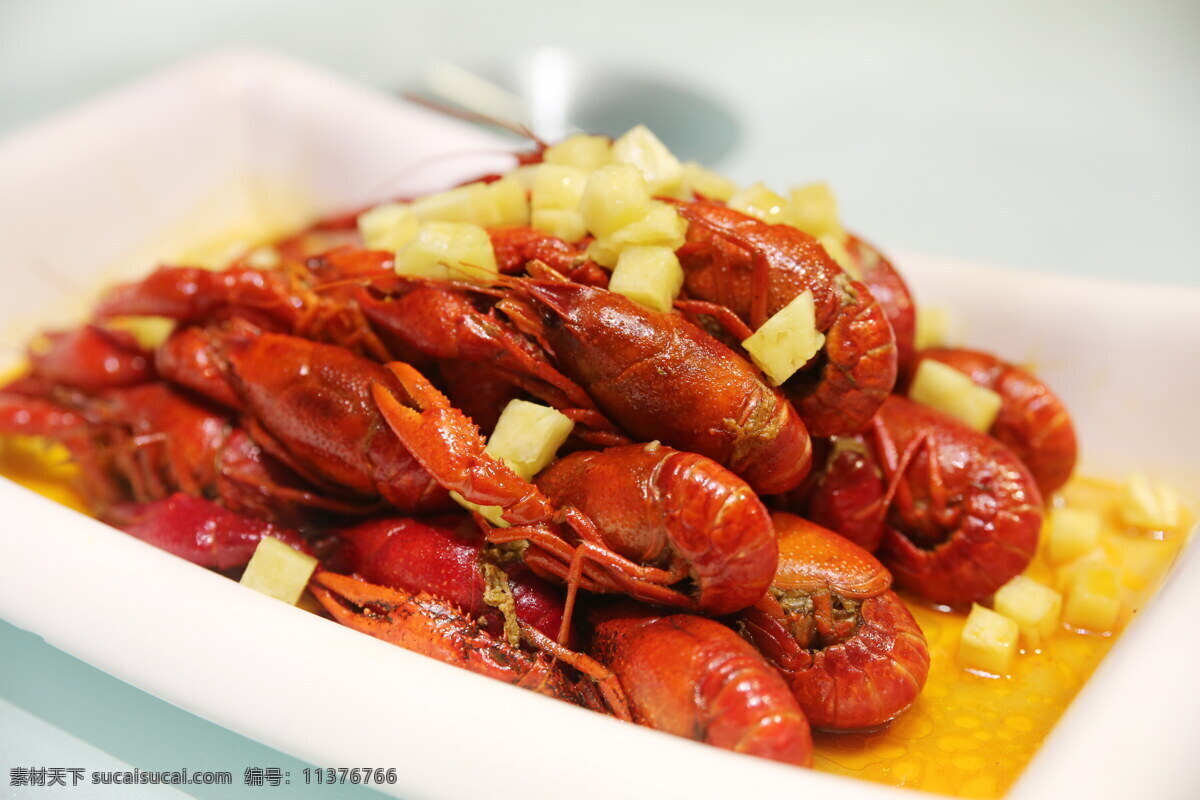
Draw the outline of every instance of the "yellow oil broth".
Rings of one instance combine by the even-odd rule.
[[[0,437],[0,475],[67,507],[86,513],[86,506],[82,497],[73,487],[78,471],[70,461],[70,453],[64,448],[34,437]]]
[[[814,764],[818,769],[892,785],[969,798],[1001,798],[1036,752],[1050,730],[1114,642],[1117,634],[1094,634],[1061,628],[1036,651],[1023,651],[1016,657],[1010,676],[982,676],[963,669],[956,660],[957,645],[967,615],[928,608],[909,598],[908,604],[929,641],[931,668],[926,688],[913,706],[887,729],[871,734],[817,734]],[[1124,526],[1118,511],[1119,485],[1077,477],[1055,498],[1056,505],[1097,511],[1103,520],[1101,542],[1107,562],[1121,568],[1123,598],[1118,633],[1154,592],[1185,541],[1188,524],[1167,532],[1146,532]],[[1041,551],[1026,573],[1030,578],[1062,590],[1062,578],[1071,565],[1055,567]]]
[[[1112,645],[1116,635],[1075,632],[1064,627],[1045,642],[1042,651],[1020,653],[1009,677],[986,677],[963,670],[956,661],[957,644],[966,614],[942,612],[909,600],[909,605],[929,641],[932,668],[924,691],[911,708],[887,729],[870,734],[816,734],[815,768],[887,784],[970,798],[999,798],[1016,779],[1071,700]],[[1119,486],[1082,477],[1071,482],[1055,500],[1056,505],[1096,510],[1103,518],[1101,540],[1109,563],[1121,565],[1124,599],[1118,631],[1149,598],[1184,543],[1188,524],[1173,531],[1148,534],[1123,526],[1117,509]],[[64,449],[33,439],[0,437],[0,474],[67,506],[83,511],[83,500],[70,486],[75,472]],[[1041,552],[1026,574],[1038,581],[1057,587],[1063,567],[1055,568]]]

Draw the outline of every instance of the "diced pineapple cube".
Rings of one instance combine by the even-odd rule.
[[[517,180],[506,177],[487,184],[485,189],[489,205],[487,219],[479,224],[489,227],[498,226],[525,226],[529,224],[530,216],[530,202],[525,187]]]
[[[555,409],[522,400],[512,400],[503,410],[485,447],[485,452],[504,463],[521,478],[529,480],[550,463],[573,429],[574,422]],[[464,499],[456,493],[451,493],[454,499],[468,509],[477,510],[492,523],[502,527],[508,524],[501,518],[502,510],[496,506],[480,506]]]
[[[478,512],[494,526],[502,528],[509,527],[510,523],[503,519],[503,510],[500,506],[490,505],[480,505],[467,500],[455,491],[450,491],[450,497],[461,506],[467,510]]]
[[[1178,527],[1182,521],[1182,509],[1180,500],[1174,489],[1165,484],[1153,482],[1143,473],[1132,473],[1124,482],[1119,506],[1122,519],[1126,524],[1149,530],[1167,531]]]
[[[682,182],[685,199],[693,195],[699,195],[706,199],[727,202],[737,191],[737,185],[732,181],[720,175],[693,161],[682,164],[683,177]]]
[[[839,220],[836,199],[826,183],[816,183],[793,189],[790,193],[790,218],[791,224],[814,237],[830,236],[839,241],[845,241],[845,232]]]
[[[266,270],[273,269],[279,266],[282,262],[282,258],[279,252],[275,247],[269,246],[258,246],[249,251],[245,256],[243,260],[246,265],[252,268]]]
[[[234,260],[243,258],[250,248],[249,242],[242,240],[230,240],[226,239],[215,242],[209,245],[188,250],[179,260],[192,267],[211,270],[220,270],[225,268]]]
[[[1053,564],[1063,564],[1078,558],[1098,545],[1102,521],[1098,513],[1092,510],[1068,508],[1052,508],[1047,516],[1046,531],[1047,555]]]
[[[606,238],[597,238],[590,243],[586,251],[586,256],[600,266],[610,270],[615,268],[623,246],[615,243]]]
[[[816,328],[814,299],[811,290],[805,290],[769,319],[753,334],[741,343],[753,361],[766,375],[774,385],[780,385],[812,358],[824,346],[825,336]]]
[[[665,312],[671,310],[673,302],[683,284],[683,271],[672,248],[657,246],[633,246],[622,249],[607,288],[654,310]]]
[[[572,167],[556,164],[541,164],[531,188],[531,205],[534,210],[549,209],[577,211],[588,178],[588,172]]]
[[[444,279],[465,279],[486,282],[498,272],[493,249],[487,232],[479,226],[467,223],[431,221],[421,223],[415,238],[396,254],[395,267],[396,274]]]
[[[537,176],[542,166],[541,162],[534,164],[524,164],[514,168],[505,173],[505,177],[515,180],[519,184],[528,191],[532,189]]]
[[[366,248],[374,250],[397,251],[402,248],[416,236],[419,222],[409,205],[404,203],[385,203],[360,214],[357,220],[357,225]]]
[[[651,194],[673,196],[679,192],[682,184],[682,167],[679,161],[659,139],[644,125],[637,125],[618,138],[612,145],[612,157],[614,162],[633,165],[641,171]]]
[[[975,603],[962,630],[958,651],[958,658],[961,665],[967,668],[1002,676],[1008,673],[1017,650],[1019,627],[1015,621]]]
[[[477,182],[415,199],[409,206],[420,221],[461,222],[483,225],[490,224],[487,219],[490,215],[490,200],[488,196],[486,183]]]
[[[658,201],[651,201],[647,212],[642,218],[622,227],[610,235],[597,237],[589,246],[587,256],[601,266],[611,270],[615,267],[622,251],[629,246],[647,246],[664,247],[673,251],[679,248],[685,240],[687,224],[672,205]]]
[[[511,400],[503,410],[485,447],[488,454],[503,461],[522,478],[529,480],[552,461],[557,451],[573,430],[574,422],[556,409],[522,400]]]
[[[1118,571],[1113,567],[1105,564],[1083,564],[1073,571],[1067,584],[1065,604],[1063,610],[1063,620],[1073,627],[1092,632],[1110,632],[1115,628],[1121,605]]]
[[[610,164],[597,169],[590,174],[578,207],[588,230],[598,237],[609,236],[621,228],[642,219],[650,209],[650,196],[644,179],[639,169],[627,164]]]
[[[859,264],[850,254],[842,238],[832,234],[823,234],[816,237],[828,255],[855,280],[861,280],[862,274]]]
[[[622,227],[607,237],[607,240],[620,247],[627,246],[660,246],[675,250],[682,246],[686,238],[687,222],[678,213],[673,205],[659,201],[651,201],[647,213],[640,219]]]
[[[294,605],[299,599],[318,563],[314,557],[299,552],[273,537],[264,537],[259,543],[242,576],[240,583],[262,593]]]
[[[770,224],[791,223],[791,213],[787,199],[770,189],[760,182],[746,188],[732,196],[727,203],[729,207]]]
[[[985,432],[990,428],[999,412],[1002,402],[1000,394],[975,384],[966,375],[943,363],[927,358],[920,362],[909,390],[909,398],[916,402],[939,410],[958,419],[976,430]]]
[[[916,312],[914,340],[915,349],[920,350],[944,345],[947,341],[950,319],[949,313],[945,308],[937,307],[922,307],[917,308]]]
[[[1053,589],[1024,576],[1016,576],[997,591],[994,597],[994,611],[1018,623],[1021,637],[1030,648],[1040,648],[1042,644],[1059,626],[1062,604],[1062,596]]]
[[[1109,567],[1113,564],[1105,547],[1101,544],[1070,561],[1058,566],[1054,574],[1054,581],[1056,589],[1065,596],[1077,573],[1096,566]]]
[[[176,321],[167,317],[155,316],[123,316],[108,320],[106,324],[115,329],[125,331],[133,336],[138,345],[147,350],[155,350],[169,337],[176,327]]]
[[[570,137],[546,149],[543,155],[543,162],[571,167],[590,172],[611,162],[611,143],[605,136],[579,134]]]
[[[575,210],[550,208],[548,209],[534,208],[531,213],[530,225],[534,228],[568,242],[575,242],[581,240],[587,233],[582,216]]]

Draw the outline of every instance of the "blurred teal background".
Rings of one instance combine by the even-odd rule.
[[[844,3],[692,0],[651,3],[611,0],[582,9],[551,0],[508,3],[272,0],[209,0],[205,2],[6,0],[0,4],[0,133],[13,130],[189,55],[230,44],[261,45],[385,91],[418,88],[437,62],[448,62],[500,80],[539,54],[566,61],[582,93],[571,114],[588,125],[663,106],[663,96],[629,94],[615,110],[605,91],[638,88],[639,80],[701,98],[733,119],[736,141],[716,165],[743,184],[763,179],[778,190],[818,179],[833,184],[849,225],[888,250],[931,253],[1015,267],[1152,282],[1200,284],[1190,238],[1200,211],[1200,5],[1196,0],[996,2],[858,0]],[[676,105],[668,143],[687,152],[709,152],[722,124],[692,120]]]

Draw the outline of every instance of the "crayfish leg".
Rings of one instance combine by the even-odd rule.
[[[528,642],[543,652],[575,668],[596,686],[608,711],[614,716],[625,721],[632,721],[632,717],[624,691],[613,672],[599,662],[583,653],[571,650],[546,636],[533,627],[520,622],[521,632]]]
[[[716,320],[722,331],[737,342],[741,342],[753,335],[752,329],[728,307],[713,302],[689,299],[685,300],[675,300],[673,305],[699,327],[704,327],[697,319],[702,316],[709,316]]]

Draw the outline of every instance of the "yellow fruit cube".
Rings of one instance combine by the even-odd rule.
[[[512,226],[525,226],[529,224],[530,216],[530,202],[525,187],[517,180],[507,177],[488,183],[485,189],[488,203],[487,216],[485,222],[477,223],[489,227]]]
[[[548,465],[573,430],[574,422],[556,409],[522,400],[511,400],[503,410],[485,447],[488,454],[503,461],[522,478],[529,480]]]
[[[1174,529],[1182,524],[1182,506],[1178,495],[1173,488],[1164,484],[1153,482],[1142,473],[1134,473],[1129,476],[1122,486],[1120,513],[1123,520],[1126,524],[1145,529],[1164,531]]]
[[[528,223],[529,210],[525,187],[519,179],[506,177],[490,183],[478,182],[419,198],[408,205],[419,221],[465,222],[485,227],[511,225],[524,225]]]
[[[964,374],[947,365],[932,359],[925,359],[920,362],[909,390],[909,398],[916,402],[939,410],[958,419],[978,431],[985,432],[990,428],[999,412],[1002,402],[1001,397],[995,392],[975,384]]]
[[[741,343],[753,362],[762,370],[774,385],[780,385],[812,358],[824,346],[825,336],[815,326],[815,306],[811,290],[805,290],[782,309],[772,316],[753,334]]]
[[[632,246],[660,246],[675,250],[682,246],[686,237],[687,223],[677,212],[673,205],[659,201],[651,201],[647,213],[640,219],[624,226],[605,238],[617,247]]]
[[[1016,654],[1019,635],[1019,626],[1015,621],[975,603],[962,630],[958,651],[958,660],[963,667],[1002,676],[1008,673]]]
[[[546,209],[534,208],[531,213],[530,224],[533,228],[569,242],[575,242],[581,240],[587,233],[582,217],[577,210],[550,208]]]
[[[255,269],[269,270],[279,267],[282,261],[282,257],[277,249],[271,246],[260,246],[252,249],[244,256],[243,260],[246,265]]]
[[[543,155],[543,162],[572,167],[589,172],[611,162],[611,143],[605,136],[580,134],[570,137],[546,149]]]
[[[512,471],[525,480],[529,480],[548,465],[573,430],[574,422],[555,409],[522,400],[512,400],[503,410],[485,447],[485,452],[506,464]],[[452,498],[470,510],[477,510],[493,524],[503,527],[508,525],[501,517],[502,511],[498,506],[479,506],[452,492]]]
[[[947,309],[939,307],[928,307],[922,306],[917,308],[916,313],[914,343],[917,350],[940,346],[944,345],[948,340],[947,336],[950,323],[950,316]]]
[[[483,225],[491,224],[486,220],[490,216],[489,209],[490,204],[486,184],[477,182],[419,198],[408,204],[419,221],[462,222]]]
[[[385,203],[360,214],[357,220],[357,226],[366,248],[394,252],[401,249],[416,236],[419,222],[409,205],[404,203]]]
[[[1018,623],[1021,637],[1030,648],[1040,648],[1042,644],[1059,626],[1062,607],[1062,597],[1057,591],[1024,576],[1017,576],[998,590],[994,597],[994,611]]]
[[[155,316],[124,316],[107,320],[106,325],[115,329],[126,331],[133,336],[139,346],[147,350],[154,350],[158,347],[175,331],[176,321],[167,317]]]
[[[679,192],[682,184],[682,167],[679,161],[659,139],[644,125],[636,125],[612,143],[612,157],[614,162],[628,164],[637,167],[642,173],[651,194],[672,196]]]
[[[1067,508],[1053,508],[1047,516],[1046,527],[1046,541],[1047,555],[1053,564],[1064,564],[1081,556],[1098,546],[1102,520],[1098,513],[1092,510]]]
[[[1075,628],[1097,633],[1114,631],[1121,606],[1119,575],[1114,567],[1104,564],[1084,564],[1073,570],[1067,583],[1065,604],[1063,610],[1063,621]]]
[[[610,270],[615,267],[623,247],[606,238],[597,238],[590,243],[586,251],[586,257],[603,267]]]
[[[650,209],[650,195],[640,169],[627,164],[610,164],[593,171],[589,176],[579,204],[579,209],[588,230],[598,237],[610,236],[621,228],[642,219]]]
[[[704,199],[726,202],[737,192],[737,185],[732,181],[693,161],[682,164],[682,193],[684,199],[689,199],[694,195],[702,196]]]
[[[537,176],[541,170],[542,164],[539,163],[535,164],[525,164],[514,168],[505,173],[505,177],[514,180],[519,184],[528,192],[532,189]]]
[[[727,203],[729,207],[770,224],[791,224],[791,212],[787,199],[768,188],[760,182],[746,188],[732,196]]]
[[[608,289],[655,310],[665,312],[671,310],[673,302],[683,284],[683,271],[673,249],[667,247],[649,246],[630,246],[622,250],[611,276]]]
[[[299,552],[273,537],[264,537],[259,543],[242,576],[240,583],[262,593],[294,605],[299,599],[318,563],[314,557]]]
[[[467,223],[431,221],[420,224],[416,237],[397,253],[394,266],[397,274],[442,279],[464,279],[485,283],[498,273],[494,252],[487,232],[479,226]]]
[[[534,210],[547,209],[556,209],[576,211],[588,179],[588,172],[572,167],[556,164],[542,164],[539,168],[531,188],[531,205]]]
[[[1109,567],[1113,564],[1104,546],[1099,545],[1074,559],[1057,566],[1054,576],[1055,586],[1059,592],[1065,595],[1072,581],[1080,571],[1097,566]]]
[[[509,527],[510,523],[503,519],[503,509],[499,506],[491,505],[485,506],[474,503],[465,499],[457,491],[450,491],[450,497],[461,506],[467,510],[479,512],[486,520],[496,527],[502,528]]]
[[[829,236],[840,241],[845,241],[845,232],[839,220],[836,200],[828,185],[823,183],[816,183],[794,189],[790,193],[790,221],[797,228],[815,237]]]
[[[823,234],[816,237],[828,255],[855,280],[861,280],[862,276],[860,267],[850,254],[845,244],[844,239],[833,234]]]

